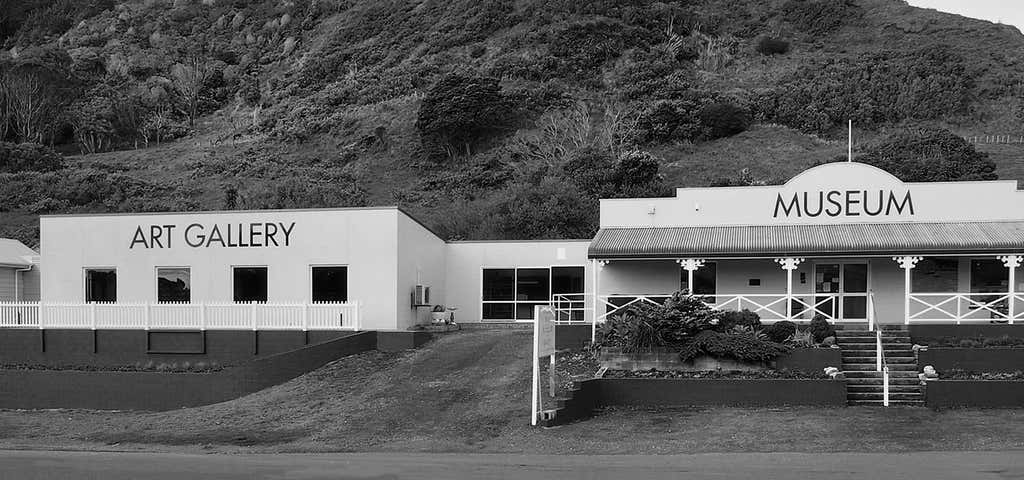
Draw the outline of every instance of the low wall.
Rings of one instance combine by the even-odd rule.
[[[556,343],[556,349],[579,349],[585,347],[591,342],[592,334],[592,326],[589,324],[580,324],[576,325],[556,325],[556,333],[555,337]]]
[[[33,409],[64,408],[80,408],[110,410],[153,410],[157,411],[211,404],[233,399],[286,381],[308,372],[338,358],[376,348],[376,332],[362,332],[248,362],[216,372],[204,373],[118,372],[61,370],[0,370],[0,408]]]
[[[929,347],[928,349],[918,352],[918,365],[921,370],[926,366],[931,365],[940,373],[953,369],[958,369],[971,372],[1010,372],[1024,369],[1024,348],[977,348]]]
[[[593,416],[594,409],[609,406],[705,407],[766,407],[792,405],[804,405],[838,407],[847,405],[847,393],[846,382],[841,380],[742,379],[669,379],[647,378],[598,378],[578,382],[570,398],[563,401],[552,419],[544,421],[545,426],[561,425]]]
[[[936,380],[927,382],[925,389],[925,406],[936,408],[961,407],[996,408],[1015,407],[1024,407],[1024,381],[965,380]]]
[[[780,370],[801,371],[811,373],[819,373],[828,367],[842,368],[842,350],[837,348],[801,348],[794,349],[787,355],[779,356],[775,361],[774,367]]]
[[[260,331],[238,330],[178,331],[57,329],[0,329],[0,364],[44,365],[49,366],[99,366],[104,367],[130,365],[137,363],[208,362],[227,366],[289,351],[350,335],[350,331]]]
[[[1024,324],[989,324],[916,324],[907,326],[912,343],[925,344],[930,340],[952,337],[958,339],[984,337],[1000,337],[1004,336],[1017,337],[1024,337]]]

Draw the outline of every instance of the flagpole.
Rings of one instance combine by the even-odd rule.
[[[853,162],[852,147],[852,118],[848,122],[848,162]]]

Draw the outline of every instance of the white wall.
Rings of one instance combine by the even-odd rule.
[[[5,267],[0,267],[0,302],[11,302],[19,300],[15,296],[15,288],[16,270],[17,269]]]
[[[394,208],[368,209],[292,210],[232,212],[194,212],[163,214],[78,216],[45,216],[41,218],[41,282],[44,302],[80,302],[84,300],[84,268],[89,267],[113,267],[117,269],[117,295],[120,302],[151,302],[156,300],[156,266],[191,267],[192,302],[227,302],[232,300],[232,266],[268,266],[268,301],[273,302],[302,302],[311,300],[310,265],[348,265],[348,299],[362,303],[363,327],[370,329],[395,329],[398,315],[395,303],[398,271],[398,210]],[[274,236],[278,246],[250,247],[223,246],[216,242],[209,246],[191,247],[185,243],[185,228],[194,223],[202,224],[207,234],[216,225],[225,230],[227,224],[280,223],[287,225],[294,225],[287,247],[281,232]],[[138,226],[148,235],[150,225],[172,225],[170,245],[162,238],[163,248],[147,248],[140,243],[132,244]],[[194,234],[190,240],[194,244],[198,238]]]
[[[567,241],[510,241],[476,242],[452,242],[447,245],[447,268],[445,296],[448,305],[458,307],[455,318],[460,322],[481,322],[482,267],[539,267],[562,266],[584,266],[586,287],[588,294],[591,288],[592,276],[590,261],[586,258],[590,240],[569,240]]]
[[[447,250],[445,242],[407,215],[398,215],[398,265],[396,309],[398,315],[397,324],[399,329],[406,329],[411,326],[429,322],[431,309],[426,307],[412,308],[411,303],[411,295],[417,284],[427,285],[431,288],[430,302],[435,305],[446,305],[446,262]]]

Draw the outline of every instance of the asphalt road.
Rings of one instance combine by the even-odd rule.
[[[421,479],[618,479],[639,480],[668,478],[677,479],[828,479],[883,478],[888,480],[909,479],[1024,479],[1024,451],[996,452],[938,452],[895,454],[802,454],[782,453],[760,454],[707,454],[660,456],[568,456],[468,454],[408,454],[398,453],[241,455],[83,452],[0,451],[0,479],[97,479],[110,480],[133,479],[342,479],[346,480]]]

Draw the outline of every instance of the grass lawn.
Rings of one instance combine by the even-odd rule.
[[[873,452],[947,450],[1024,449],[1024,410],[962,410],[934,411],[922,408],[818,408],[616,409],[603,412],[591,420],[552,429],[528,427],[530,331],[494,330],[449,334],[417,351],[398,353],[371,352],[345,358],[291,382],[232,401],[210,406],[157,413],[81,411],[0,411],[0,448],[64,448],[96,450],[259,452],[392,451],[429,452],[612,453],[763,452],[771,451],[808,452],[854,451]],[[577,362],[576,371],[586,370],[586,362]]]

